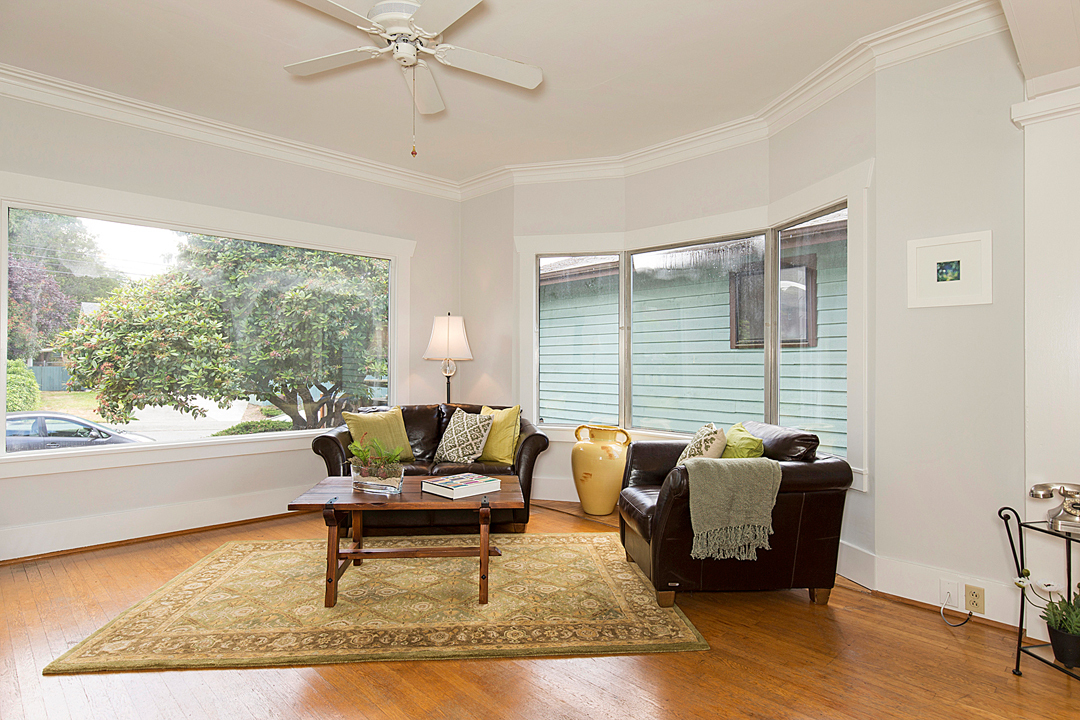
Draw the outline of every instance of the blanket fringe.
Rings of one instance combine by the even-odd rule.
[[[722,559],[757,560],[757,549],[770,550],[768,538],[772,531],[771,527],[760,525],[743,525],[715,528],[695,535],[690,556],[695,559]]]

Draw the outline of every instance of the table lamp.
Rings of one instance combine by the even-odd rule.
[[[456,372],[457,367],[454,360],[469,360],[473,358],[466,334],[463,317],[459,316],[452,316],[448,313],[445,317],[435,316],[428,346],[422,358],[428,360],[442,360],[442,372],[446,379],[446,402],[450,404],[450,392],[451,378]]]

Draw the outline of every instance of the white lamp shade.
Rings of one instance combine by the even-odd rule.
[[[463,316],[435,316],[428,347],[423,355],[423,359],[434,360],[450,359],[455,360],[472,360],[473,358],[466,334]]]

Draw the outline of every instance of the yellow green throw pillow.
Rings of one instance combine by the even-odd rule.
[[[742,423],[737,423],[730,428],[726,435],[726,445],[721,458],[753,458],[762,457],[764,453],[763,441],[749,433],[744,427]]]
[[[384,412],[357,413],[343,412],[342,416],[354,441],[367,442],[375,438],[388,450],[401,449],[401,461],[411,462],[414,458],[405,428],[400,407],[396,406]]]
[[[503,464],[513,464],[515,457],[520,431],[520,404],[501,410],[495,410],[487,406],[483,406],[480,415],[493,415],[493,424],[478,462],[485,462]]]

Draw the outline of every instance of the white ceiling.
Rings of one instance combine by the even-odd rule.
[[[301,79],[284,72],[283,65],[367,44],[370,36],[292,0],[0,0],[0,62],[161,106],[457,182],[509,165],[617,156],[753,114],[858,39],[951,4],[949,0],[485,0],[444,33],[446,42],[542,67],[544,82],[533,92],[432,63],[447,108],[442,114],[416,117],[418,158],[411,158],[412,104],[401,72],[388,58]],[[376,0],[337,0],[364,13]]]
[[[1027,84],[1027,95],[1031,97],[1080,85],[1080,0],[1001,0]]]

